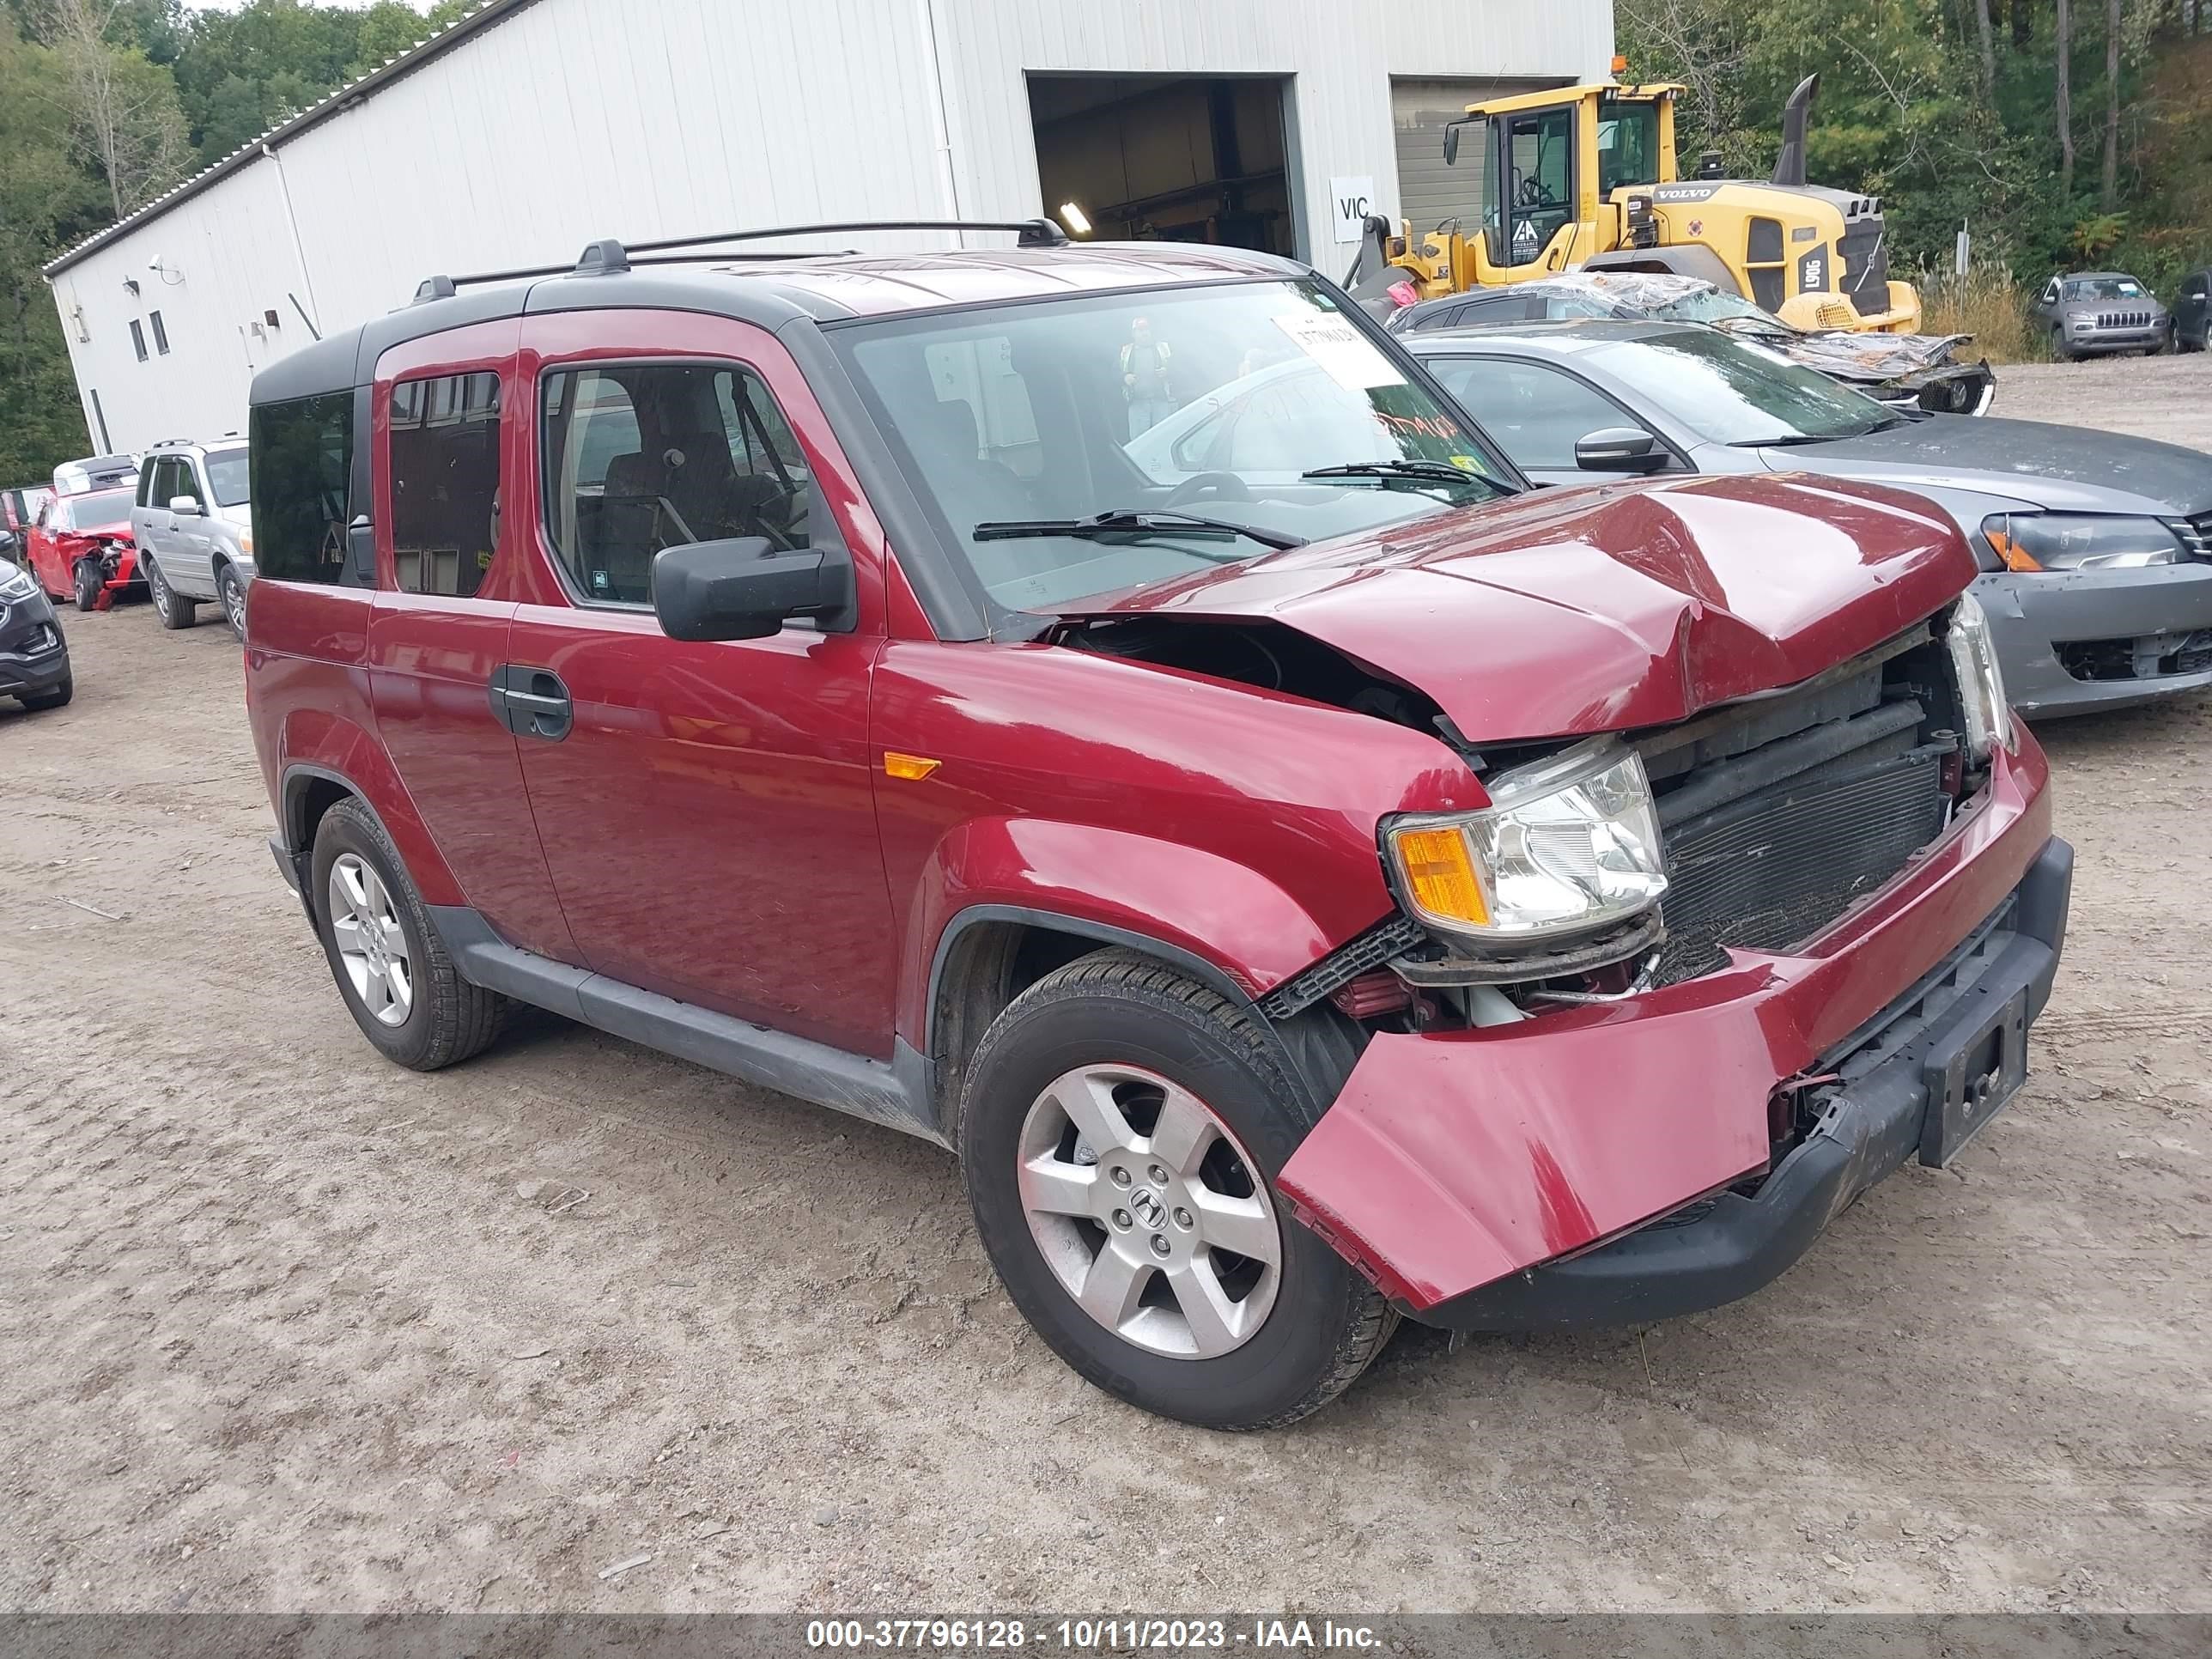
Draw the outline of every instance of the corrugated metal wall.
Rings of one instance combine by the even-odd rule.
[[[329,331],[404,303],[425,275],[564,258],[595,235],[647,236],[823,217],[1027,216],[1040,211],[1027,71],[1289,76],[1286,101],[1304,249],[1327,269],[1343,263],[1320,216],[1331,177],[1372,175],[1381,198],[1395,197],[1390,76],[1583,76],[1601,71],[1613,46],[1607,0],[538,0],[226,179],[104,246],[54,280],[82,393],[99,390],[113,442],[125,447],[237,426],[252,370],[308,340],[291,295]],[[137,363],[127,325],[160,308],[173,352]],[[939,67],[952,164],[949,203],[935,137],[932,53]],[[184,280],[168,286],[146,266],[157,255]],[[288,189],[305,269],[285,219]]]

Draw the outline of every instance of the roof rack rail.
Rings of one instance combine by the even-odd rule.
[[[665,255],[670,250],[708,248],[731,243],[833,233],[924,230],[947,231],[994,230],[1016,232],[1019,248],[1068,246],[1070,240],[1063,229],[1048,217],[1015,221],[923,220],[837,222],[768,228],[627,243],[610,238],[591,241],[574,264],[537,266],[458,276],[435,275],[420,283],[411,303],[419,304],[454,296],[461,285],[572,274],[580,276],[613,274],[631,269],[634,264],[689,263],[717,256],[703,253],[638,259],[635,255]],[[745,255],[752,258],[770,259],[822,257],[821,250],[787,251],[778,250]]]

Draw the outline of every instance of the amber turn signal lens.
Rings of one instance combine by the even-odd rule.
[[[883,766],[886,774],[894,778],[912,781],[926,779],[943,763],[939,760],[896,751],[885,751]]]
[[[2045,568],[2037,560],[2003,531],[1985,526],[1984,532],[1991,547],[2008,569],[2016,572],[2035,572]]]
[[[1395,849],[1416,905],[1431,915],[1479,925],[1487,924],[1491,917],[1462,830],[1454,828],[1406,829],[1395,836]]]

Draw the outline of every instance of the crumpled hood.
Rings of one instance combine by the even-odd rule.
[[[2212,510],[2212,456],[2193,449],[2124,434],[2032,421],[1937,415],[1857,438],[1765,450],[1765,463],[1777,471],[1810,468],[1829,476],[1914,488],[1948,487],[2003,496],[2046,509],[2191,517]]]
[[[1214,569],[1066,607],[1069,618],[1138,615],[1272,621],[1297,629],[1431,697],[1471,743],[1577,735],[1679,720],[1707,707],[1807,678],[1895,635],[1963,591],[1976,574],[1973,558],[1949,520],[1915,499],[1853,483],[1751,476],[1693,477],[1530,495]]]
[[[1925,380],[1932,369],[1952,374],[1972,372],[1976,366],[1952,361],[1954,348],[1972,339],[1971,335],[1904,335],[1872,331],[1853,332],[1833,331],[1784,337],[1745,334],[1737,337],[1781,353],[1801,364],[1840,380],[1863,384]]]

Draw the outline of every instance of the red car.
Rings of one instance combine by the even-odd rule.
[[[517,1000],[953,1148],[984,1246],[1021,1311],[1082,1376],[1152,1411],[1226,1429],[1288,1423],[1346,1388],[1400,1318],[1495,1331],[1655,1319],[1741,1297],[1782,1273],[1846,1205],[1908,1160],[1942,1164],[2013,1096],[2063,939],[2072,855],[2051,834],[2045,757],[2009,714],[1957,528],[1915,497],[1825,478],[1685,477],[1538,493],[1342,291],[1298,264],[1219,247],[1073,246],[1042,222],[1003,252],[640,261],[601,242],[573,270],[427,283],[416,305],[286,357],[253,382],[247,697],[279,830],[272,842],[362,1033],[398,1064],[431,1070],[483,1049]],[[1178,405],[1212,398],[1200,441],[1147,436]]]
[[[130,518],[135,492],[128,487],[52,497],[39,510],[27,538],[27,564],[47,593],[56,598],[73,597],[79,611],[106,610],[118,594],[144,592],[145,581],[137,569]]]

